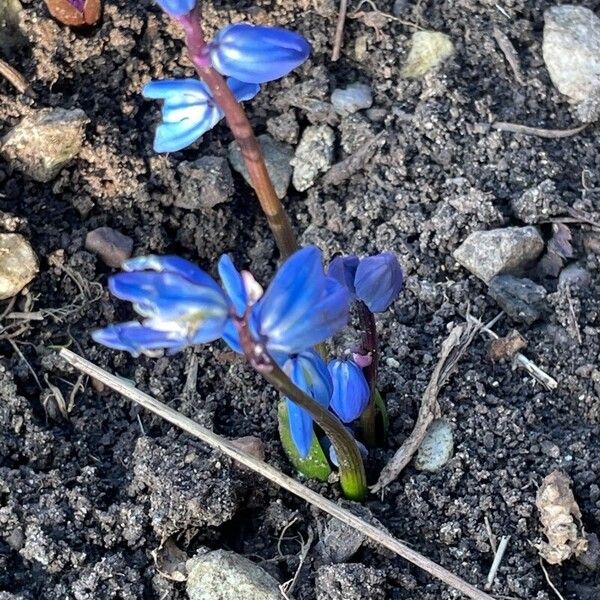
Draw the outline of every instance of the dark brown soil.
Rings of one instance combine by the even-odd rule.
[[[277,255],[251,191],[237,175],[235,200],[212,210],[188,211],[172,205],[180,190],[176,165],[203,155],[225,155],[231,136],[222,124],[185,152],[157,157],[150,148],[159,107],[142,99],[139,88],[151,77],[192,76],[178,33],[150,2],[107,1],[101,26],[79,34],[56,23],[38,1],[23,0],[25,45],[6,58],[28,78],[38,100],[28,100],[0,79],[0,134],[35,107],[83,108],[90,120],[81,156],[50,184],[35,183],[0,161],[0,210],[20,217],[20,231],[31,241],[41,261],[40,274],[30,287],[31,310],[54,309],[13,341],[0,344],[0,599],[185,599],[184,586],[158,575],[151,553],[170,534],[190,556],[200,545],[237,550],[255,560],[277,558],[277,539],[286,523],[298,517],[283,543],[284,558],[263,564],[280,582],[292,578],[298,563],[298,536],[322,520],[301,502],[236,467],[161,421],[87,382],[67,420],[61,419],[45,379],[69,395],[78,375],[55,356],[57,347],[68,346],[226,436],[256,435],[265,442],[268,462],[291,472],[276,438],[276,394],[218,344],[162,359],[135,358],[98,347],[89,338],[90,329],[132,316],[127,306],[97,292],[111,270],[83,248],[86,232],[107,225],[133,238],[135,254],[170,252],[182,255],[213,271],[216,258],[226,251],[264,282],[271,276]],[[234,19],[287,25],[304,33],[315,47],[312,61],[284,81],[267,85],[247,108],[258,133],[265,133],[267,120],[289,111],[302,128],[327,116],[310,110],[305,97],[327,101],[333,88],[357,81],[369,82],[375,94],[374,110],[335,122],[338,161],[360,146],[365,135],[386,129],[386,142],[365,169],[335,188],[317,185],[305,194],[290,193],[285,203],[303,242],[318,244],[328,257],[339,251],[362,254],[391,249],[398,253],[408,276],[406,291],[394,308],[379,319],[382,341],[381,385],[392,414],[389,448],[375,452],[368,463],[372,479],[411,430],[442,339],[467,311],[489,319],[499,311],[481,283],[454,262],[452,252],[471,230],[519,224],[510,202],[546,179],[554,180],[561,200],[600,219],[600,136],[596,125],[569,139],[551,140],[490,131],[489,123],[498,120],[563,129],[577,124],[566,100],[554,89],[541,58],[543,11],[554,3],[543,0],[425,0],[407,3],[401,17],[450,34],[457,53],[437,74],[409,82],[398,75],[412,30],[390,19],[378,34],[360,19],[348,18],[342,60],[329,62],[337,5],[334,0],[205,2],[208,33]],[[518,327],[529,343],[526,354],[561,383],[555,392],[546,391],[522,371],[488,361],[486,341],[477,340],[441,397],[442,412],[455,429],[455,456],[438,474],[420,473],[409,467],[381,498],[369,498],[368,508],[392,533],[481,588],[493,559],[485,518],[496,536],[512,536],[492,591],[499,598],[554,599],[531,543],[541,536],[534,502],[537,486],[553,469],[563,468],[573,480],[586,531],[600,529],[600,255],[583,251],[584,226],[574,225],[576,259],[592,275],[592,284],[572,300],[581,343],[577,339],[568,305],[551,279],[545,281],[551,306],[541,323]],[[298,598],[395,598],[438,600],[459,596],[406,563],[366,547],[350,560],[356,565],[326,566],[318,551],[310,552],[295,592]],[[548,571],[565,599],[600,599],[600,576],[574,561]],[[518,84],[491,34],[495,24],[511,38],[518,52],[527,84]],[[194,356],[200,367],[196,392],[184,394],[185,376]],[[360,37],[367,37],[368,54],[357,62],[354,47]],[[376,0],[380,10],[391,13],[393,0]],[[496,329],[505,334],[516,325],[505,319]],[[594,191],[582,194],[582,172]],[[83,297],[73,277],[88,283]],[[577,2],[598,11],[600,1]],[[310,484],[332,496],[334,488]]]

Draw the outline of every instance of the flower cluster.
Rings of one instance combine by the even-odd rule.
[[[211,42],[203,46],[201,59],[227,78],[227,84],[238,102],[250,100],[260,91],[260,84],[281,78],[302,64],[310,56],[311,46],[301,35],[281,28],[251,25],[246,23],[230,24],[220,30]],[[144,87],[143,94],[147,99],[164,99],[163,119],[156,132],[154,147],[156,152],[173,152],[187,147],[216,125],[224,116],[222,109],[217,105],[208,87],[198,79],[184,79],[180,80],[152,81]],[[195,0],[157,0],[161,7],[173,17],[198,27],[190,13],[195,8]]]
[[[115,324],[94,333],[94,339],[107,346],[137,355],[161,349],[176,351],[188,346],[209,342],[222,338],[236,351],[242,351],[235,320],[245,315],[255,341],[263,345],[271,356],[278,362],[287,355],[301,352],[323,341],[344,327],[348,319],[349,293],[344,287],[323,272],[321,252],[316,247],[307,247],[298,251],[281,266],[264,294],[251,276],[238,272],[228,255],[221,256],[218,266],[222,286],[196,265],[176,256],[143,256],[130,259],[123,264],[123,272],[109,278],[109,290],[118,298],[132,302],[134,310],[145,320]]]
[[[340,331],[347,324],[352,293],[347,282],[343,284],[330,274],[338,269],[334,260],[327,276],[323,269],[321,251],[310,246],[297,251],[282,264],[265,293],[249,272],[238,272],[228,255],[221,256],[218,265],[221,285],[196,265],[176,256],[142,256],[125,261],[122,272],[109,278],[109,290],[118,298],[129,301],[143,320],[114,324],[93,334],[94,340],[112,348],[127,351],[134,355],[145,354],[153,355],[160,350],[174,352],[188,346],[210,342],[222,338],[234,351],[243,352],[239,331],[240,322],[247,325],[253,343],[265,350],[298,387],[322,406],[333,411],[342,422],[349,424],[358,419],[368,404],[370,389],[360,366],[349,358],[335,358],[328,363],[312,348]],[[287,398],[290,434],[300,456],[305,457],[309,453],[314,433],[312,418],[308,412]],[[383,299],[387,301],[389,275],[379,261],[365,263],[375,270],[369,282],[373,292],[368,298],[377,304],[376,289],[380,289]]]

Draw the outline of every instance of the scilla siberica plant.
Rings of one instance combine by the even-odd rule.
[[[339,467],[341,487],[348,498],[362,500],[367,491],[362,455],[366,451],[359,437],[369,446],[378,442],[377,419],[386,414],[376,386],[378,347],[374,313],[386,310],[399,295],[404,279],[395,255],[388,252],[363,259],[352,256],[335,258],[325,272],[321,251],[312,245],[299,250],[287,216],[275,193],[251,127],[240,103],[254,98],[262,84],[282,77],[306,61],[311,51],[308,42],[298,34],[282,29],[241,23],[224,27],[211,42],[205,42],[197,0],[156,0],[165,12],[181,24],[186,34],[186,45],[199,79],[151,81],[142,89],[146,98],[163,100],[161,123],[157,126],[154,147],[157,152],[173,152],[189,146],[224,117],[242,150],[254,188],[284,260],[265,291],[249,272],[238,271],[226,253],[217,262],[220,284],[197,265],[177,256],[139,256],[123,263],[123,272],[109,278],[109,289],[116,298],[129,301],[142,319],[114,324],[93,333],[94,340],[113,349],[152,356],[222,339],[231,349],[244,355],[250,365],[280,391],[282,398],[279,409],[280,438],[295,468],[309,476],[327,480],[332,464]],[[362,332],[360,346],[338,358],[328,358],[326,341],[347,326],[351,306],[356,305]]]

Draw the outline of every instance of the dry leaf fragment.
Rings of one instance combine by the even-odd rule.
[[[173,581],[182,582],[187,579],[186,562],[190,557],[176,545],[172,538],[168,537],[157,549],[150,551],[154,560],[157,571],[164,577]]]
[[[572,236],[570,229],[564,223],[554,223],[552,227],[552,237],[547,244],[547,250],[539,262],[538,268],[542,276],[557,277],[564,264],[565,260],[573,257]]]
[[[505,359],[511,359],[519,352],[527,346],[527,342],[523,336],[516,330],[512,330],[507,336],[492,340],[488,348],[488,357],[491,361],[496,362]]]
[[[560,564],[573,556],[577,557],[587,551],[588,541],[585,537],[581,522],[581,513],[571,490],[571,480],[564,472],[556,470],[544,479],[536,497],[536,505],[540,513],[540,520],[548,542],[541,542],[535,545],[541,557],[551,564]]]

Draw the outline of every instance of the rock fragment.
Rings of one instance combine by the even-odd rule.
[[[22,235],[15,233],[4,233],[0,235],[0,301],[15,296],[34,278],[38,271],[38,263],[37,258],[30,244]]]
[[[316,600],[384,600],[387,596],[386,576],[383,570],[367,567],[360,563],[322,566],[318,569],[316,577]]]
[[[581,513],[571,489],[571,479],[563,472],[557,469],[545,478],[536,495],[536,505],[540,514],[540,519],[547,542],[543,541],[535,545],[542,557],[550,564],[560,564],[573,556],[578,557],[588,550],[588,542],[581,528]]]
[[[94,254],[98,255],[107,266],[114,268],[120,268],[123,262],[131,257],[133,249],[133,239],[110,227],[100,227],[88,233],[85,240],[85,248]]]
[[[437,419],[432,422],[418,450],[414,463],[416,469],[423,471],[435,472],[439,470],[449,461],[452,456],[454,447],[453,442],[453,433],[449,424],[443,419]]]
[[[294,146],[297,143],[299,135],[299,125],[293,110],[289,110],[281,114],[267,119],[267,131],[277,140]]]
[[[291,162],[293,154],[292,148],[288,145],[277,141],[267,134],[263,134],[257,138],[263,153],[267,169],[271,177],[275,191],[279,199],[283,199],[286,196],[292,174]],[[232,142],[229,147],[229,160],[234,170],[241,174],[249,185],[253,186],[240,150],[237,142]]]
[[[352,114],[360,110],[370,108],[373,103],[373,96],[370,86],[360,83],[354,83],[343,89],[338,88],[332,93],[331,102],[334,108],[338,114],[343,115]]]
[[[582,6],[563,5],[550,8],[544,12],[543,56],[553,83],[560,92],[566,95],[575,106],[579,118],[586,122],[594,121],[600,117],[600,18],[591,10]]]
[[[534,226],[514,227],[474,232],[454,251],[453,256],[458,262],[472,273],[487,283],[497,274],[518,272],[537,259],[544,249],[544,242],[538,230]]]
[[[243,556],[233,552],[221,550],[217,550],[198,555],[186,563],[188,574],[186,589],[189,600],[280,600],[281,596],[278,581],[259,566]]]
[[[569,265],[562,270],[559,276],[558,284],[559,288],[563,287],[567,287],[572,290],[584,290],[590,286],[592,279],[591,275],[587,270],[575,263]]]
[[[524,191],[521,195],[515,198],[511,201],[511,205],[513,212],[517,218],[527,224],[533,224],[547,220],[552,216],[559,214],[562,209],[559,192],[557,192],[555,182],[550,179],[546,179],[537,185]]]
[[[174,206],[189,210],[210,209],[216,206],[230,201],[234,192],[234,183],[232,174],[226,159],[218,156],[204,156],[195,161],[184,161],[178,165],[177,170],[180,176],[180,192],[174,200]]]
[[[311,187],[321,173],[327,171],[333,160],[335,135],[332,128],[327,125],[308,126],[303,134],[291,163],[294,168],[292,182],[297,191],[305,191]]]
[[[38,182],[48,182],[55,178],[62,169],[69,164],[79,152],[82,146],[85,128],[88,121],[86,114],[80,109],[67,110],[60,108],[42,109],[30,116],[23,118],[21,122],[6,134],[0,143],[0,153],[10,165]]]
[[[488,293],[507,314],[511,318],[516,321],[531,324],[542,317],[547,293],[545,288],[526,278],[518,278],[508,274],[501,274],[492,278],[489,283]]]

